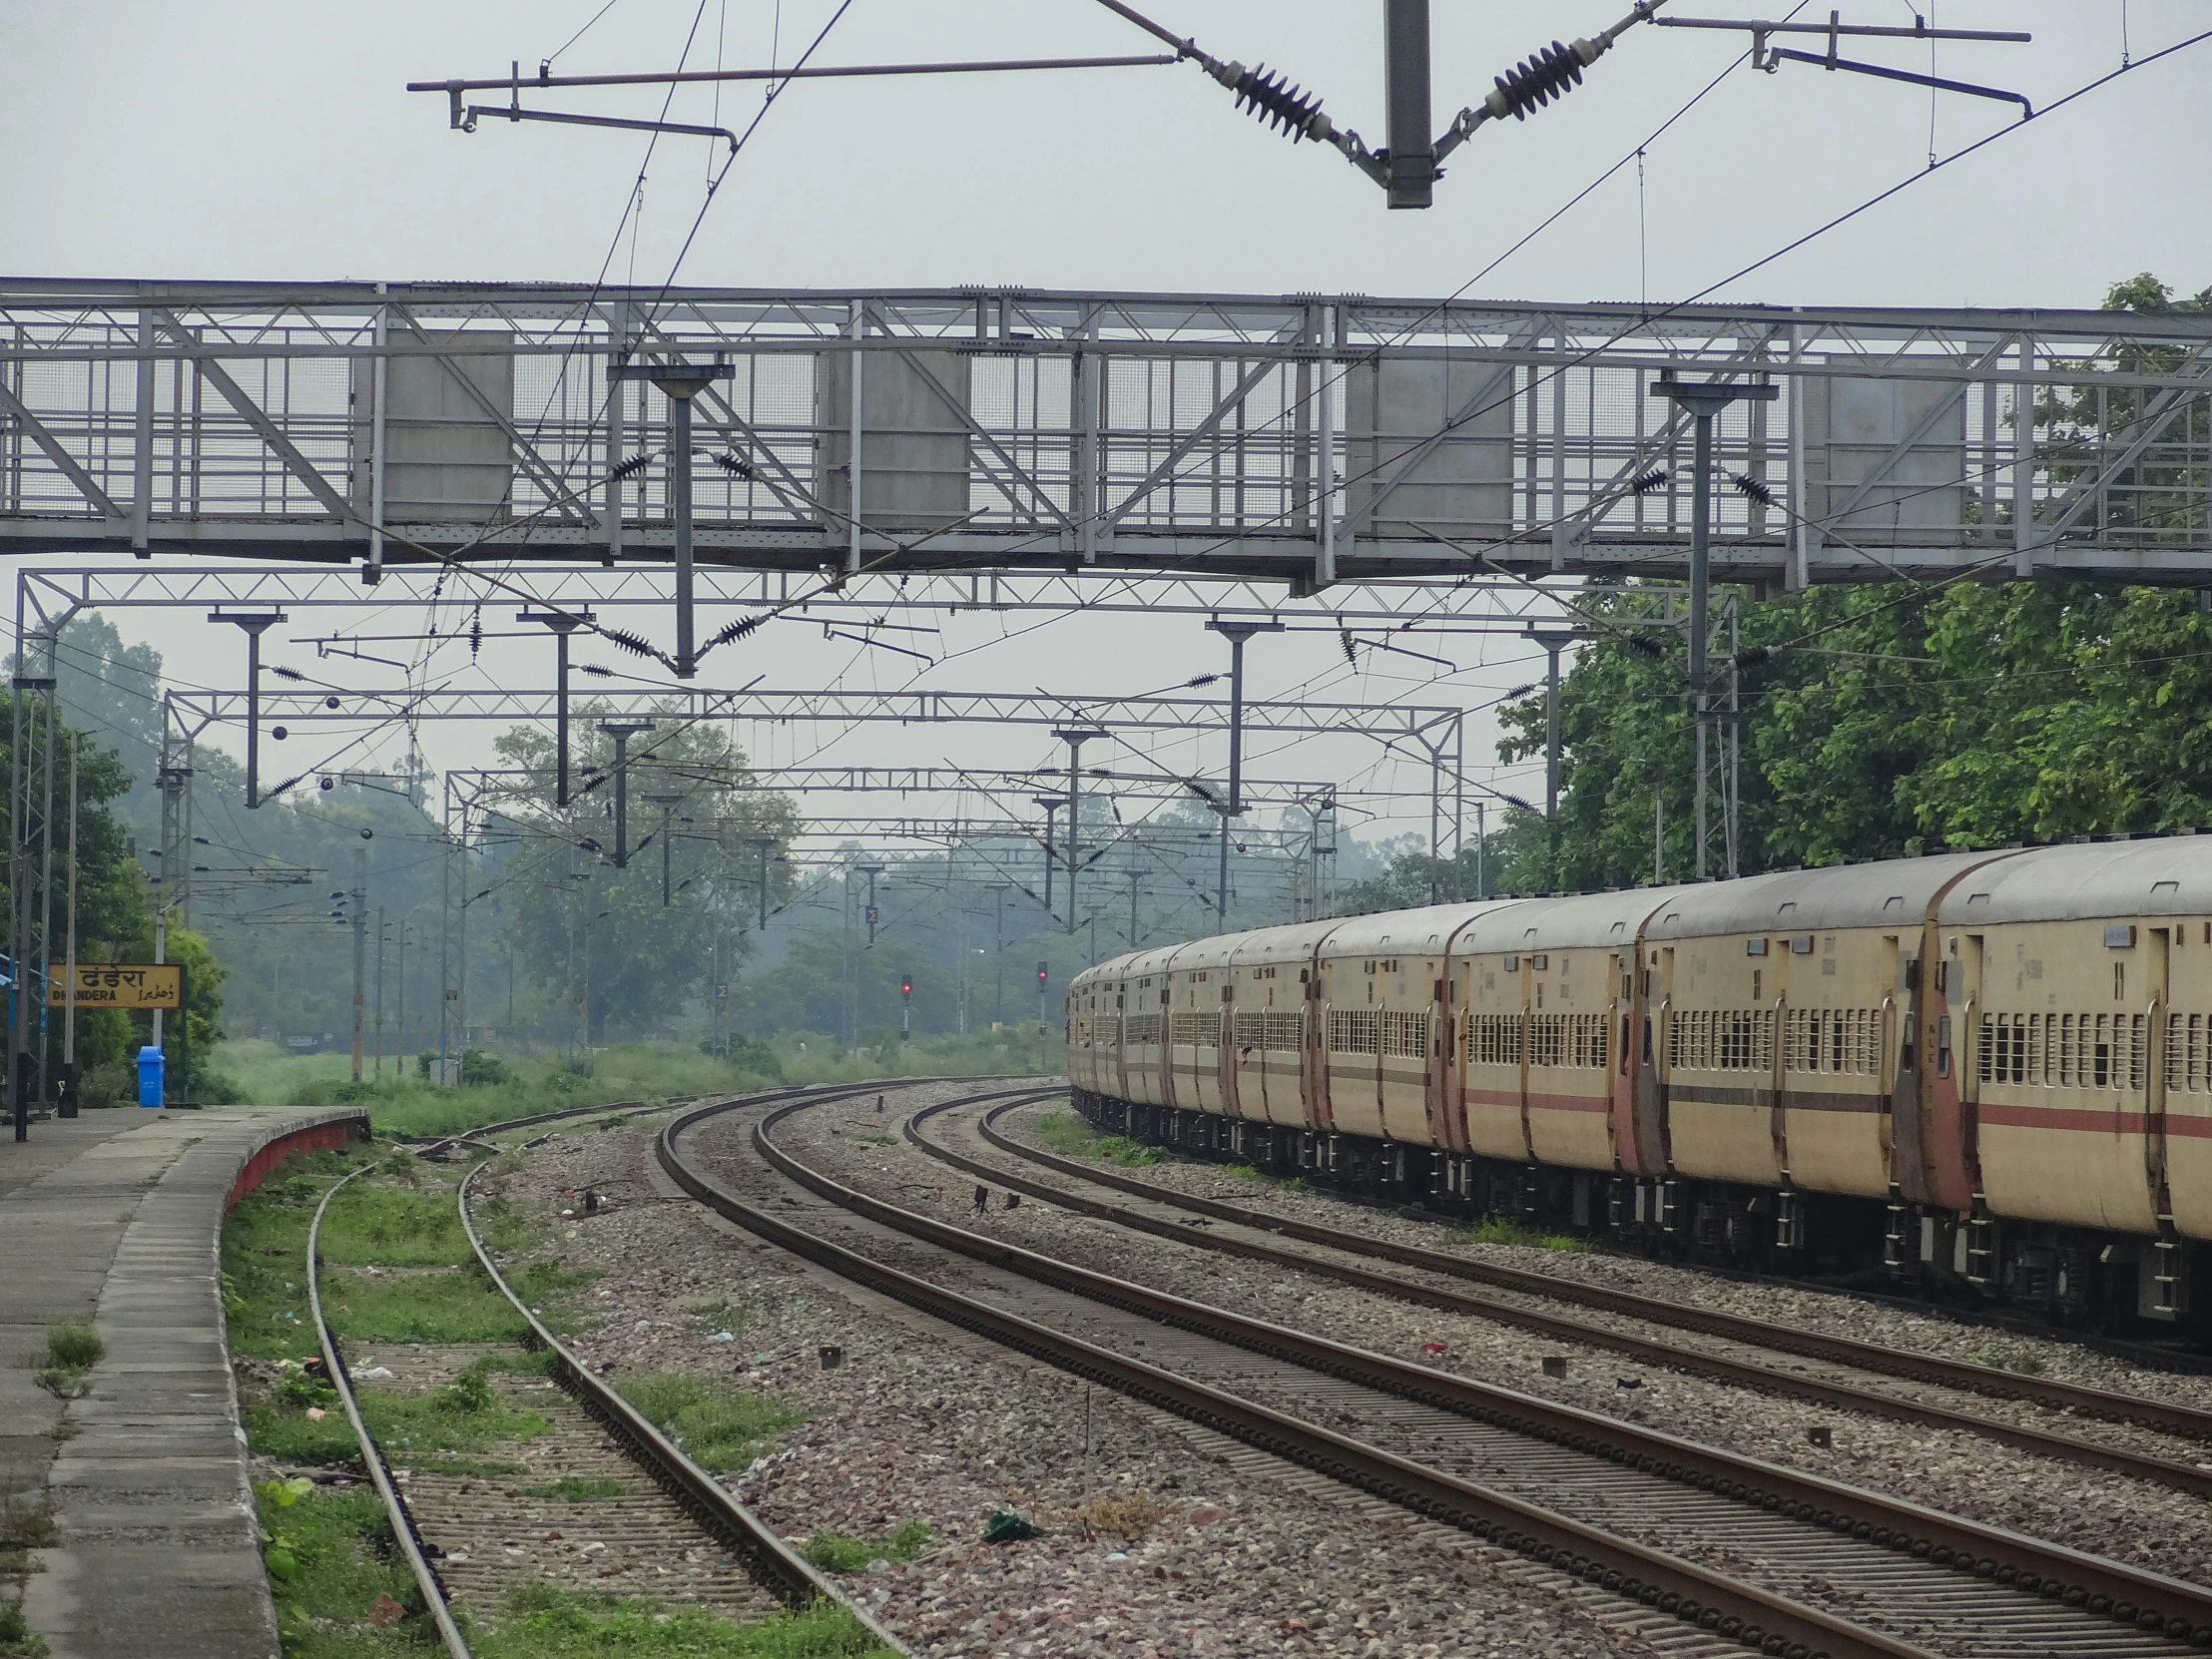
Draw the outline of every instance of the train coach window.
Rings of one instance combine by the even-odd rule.
[[[1946,1014],[1939,1017],[1937,1031],[1937,1059],[1936,1072],[1939,1077],[1949,1077],[1951,1068],[1951,1018]]]

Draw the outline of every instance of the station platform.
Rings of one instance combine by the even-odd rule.
[[[34,1569],[24,1581],[23,1616],[56,1659],[262,1659],[279,1652],[275,1616],[263,1566],[220,1299],[220,1227],[230,1205],[286,1155],[366,1135],[362,1109],[221,1107],[192,1110],[109,1109],[32,1125],[27,1143],[0,1140],[0,1497],[16,1520],[50,1513],[52,1543],[28,1551]],[[107,1345],[84,1397],[65,1402],[36,1383],[50,1322],[90,1317]]]

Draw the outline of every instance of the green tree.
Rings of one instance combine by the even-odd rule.
[[[469,887],[503,893],[508,941],[533,984],[572,1027],[588,988],[594,1043],[612,1032],[633,1037],[666,1031],[710,993],[718,946],[731,957],[751,952],[758,891],[759,839],[772,841],[772,854],[789,843],[799,821],[790,799],[751,786],[744,758],[724,729],[666,713],[659,730],[630,740],[626,867],[616,867],[614,740],[597,729],[605,711],[582,703],[572,715],[574,784],[568,808],[555,807],[553,745],[545,734],[518,727],[496,741],[501,758],[525,775],[490,821],[490,832],[507,843],[497,871],[470,870]],[[789,891],[789,866],[771,863],[772,898]],[[663,834],[668,836],[668,902],[663,891]],[[667,812],[646,797],[676,796]]]

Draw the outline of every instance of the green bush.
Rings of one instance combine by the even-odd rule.
[[[506,1084],[513,1080],[513,1075],[508,1066],[495,1056],[481,1049],[472,1047],[465,1050],[461,1057],[459,1081],[463,1088],[494,1087]]]
[[[79,1103],[85,1108],[108,1108],[126,1104],[136,1104],[136,1069],[126,1062],[119,1061],[87,1068],[79,1077]]]
[[[91,1323],[83,1320],[63,1320],[49,1325],[47,1332],[47,1357],[49,1366],[64,1370],[87,1371],[105,1358],[105,1343]]]

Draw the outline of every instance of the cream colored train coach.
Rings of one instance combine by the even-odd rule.
[[[2192,1244],[2212,1235],[2212,836],[2175,836],[1941,855],[1786,872],[1691,886],[1471,902],[1254,930],[1127,954],[1076,976],[1067,1001],[1071,1081],[1085,1115],[1118,1131],[1376,1195],[1621,1232],[1747,1264],[1886,1262],[1899,1275],[2111,1328],[2187,1319]]]

